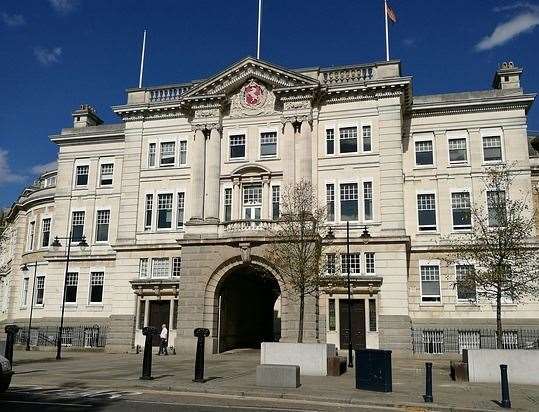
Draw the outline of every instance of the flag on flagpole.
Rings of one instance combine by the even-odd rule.
[[[386,11],[387,17],[393,22],[391,23],[396,23],[397,21],[397,17],[395,12],[387,2],[386,0]]]

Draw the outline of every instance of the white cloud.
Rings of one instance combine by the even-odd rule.
[[[10,14],[3,12],[1,15],[2,20],[6,26],[11,27],[15,27],[22,26],[26,24],[26,21],[23,15],[17,14]]]
[[[510,10],[521,9],[526,9],[535,10],[539,9],[539,5],[534,5],[530,3],[526,2],[518,2],[511,4],[502,6],[494,7],[493,11],[496,12],[501,12]]]
[[[484,37],[480,42],[476,44],[475,49],[479,51],[489,50],[496,47],[504,44],[521,34],[532,30],[539,25],[539,6],[526,3],[515,3],[515,4],[499,7],[493,10],[498,12],[516,9],[524,9],[520,13],[503,23],[498,24],[494,30],[490,35]]]
[[[407,37],[409,38],[404,38],[402,41],[404,45],[408,47],[412,47],[416,45],[416,39],[411,37]]]
[[[23,181],[27,178],[12,171],[9,165],[8,151],[0,149],[0,186],[12,183],[18,183]]]
[[[59,47],[51,48],[36,47],[34,50],[34,54],[36,58],[41,64],[46,66],[54,63],[58,63],[59,59],[62,54],[62,49]]]
[[[53,9],[58,13],[64,15],[68,14],[71,12],[76,8],[78,4],[78,0],[49,0],[49,2]]]
[[[31,168],[31,172],[36,175],[40,175],[44,173],[49,171],[54,170],[57,168],[57,161],[51,161],[51,162],[44,164],[40,164],[36,165]]]

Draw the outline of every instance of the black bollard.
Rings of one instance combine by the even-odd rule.
[[[13,349],[15,341],[15,337],[20,328],[13,324],[11,325],[6,325],[5,327],[5,331],[7,335],[5,349],[5,355],[3,356],[9,360],[10,364],[13,364]]]
[[[143,368],[142,375],[139,379],[146,380],[150,380],[154,378],[151,376],[152,360],[152,344],[153,336],[159,333],[158,329],[155,327],[144,327],[142,332],[145,337],[145,342],[143,358]]]
[[[502,364],[500,365],[501,375],[501,385],[502,399],[500,405],[504,408],[511,408],[511,404],[509,391],[508,380],[507,369],[507,365]]]
[[[432,388],[432,364],[431,362],[427,362],[425,363],[426,369],[426,386],[424,398],[424,402],[427,403],[432,403],[433,401]]]
[[[204,357],[205,337],[209,337],[209,330],[205,328],[196,328],[194,331],[194,336],[197,337],[196,359],[195,362],[195,378],[192,380],[195,382],[204,383]]]

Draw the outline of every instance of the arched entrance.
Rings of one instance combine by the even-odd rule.
[[[280,295],[279,284],[272,275],[260,267],[252,264],[243,264],[236,267],[226,274],[220,281],[215,294],[218,307],[218,325],[219,353],[237,348],[260,348],[260,343],[264,341],[274,341],[280,339],[280,309],[276,303]]]

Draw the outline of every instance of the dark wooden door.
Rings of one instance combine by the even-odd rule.
[[[352,325],[352,349],[362,349],[366,347],[365,322],[365,300],[361,299],[351,299]],[[349,324],[348,307],[348,300],[341,300],[339,302],[340,339],[340,349],[348,349]]]
[[[170,307],[170,303],[167,299],[166,301],[150,301],[149,318],[149,326],[155,327],[159,329],[159,334],[153,338],[152,342],[153,346],[159,346],[160,339],[159,335],[161,331],[162,324],[166,324],[170,334],[169,319]]]

